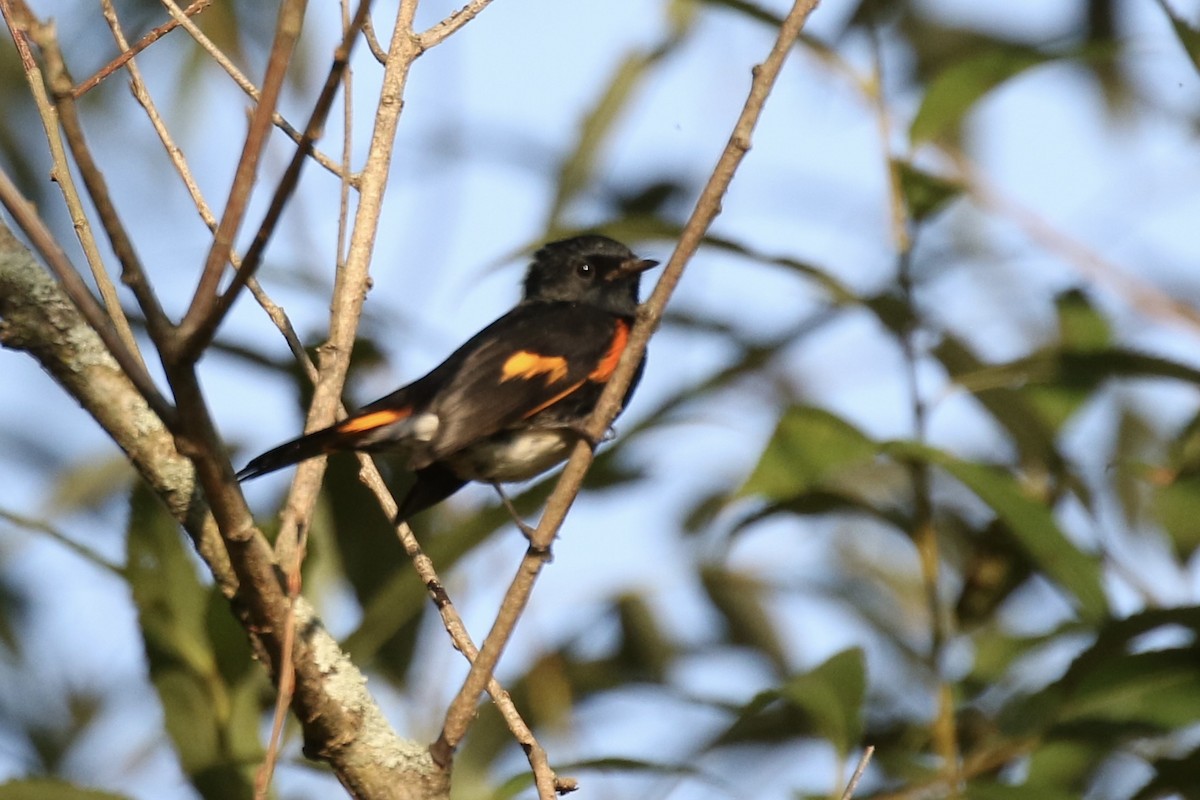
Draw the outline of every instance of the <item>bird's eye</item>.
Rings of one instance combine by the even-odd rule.
[[[588,262],[584,261],[578,265],[576,271],[578,276],[585,278],[589,278],[593,277],[594,269],[592,265]]]

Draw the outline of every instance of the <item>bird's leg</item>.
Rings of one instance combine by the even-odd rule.
[[[532,540],[535,529],[526,523],[521,517],[519,513],[510,499],[504,491],[500,483],[497,482],[492,484],[499,496],[504,506],[509,513],[517,527],[521,530],[522,534],[528,539]]]

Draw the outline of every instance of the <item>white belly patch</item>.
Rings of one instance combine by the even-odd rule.
[[[574,432],[561,429],[547,428],[516,432],[474,445],[448,458],[447,462],[455,474],[464,479],[488,482],[511,482],[527,480],[564,461],[578,438]]]

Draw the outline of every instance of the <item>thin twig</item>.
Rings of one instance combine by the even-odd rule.
[[[354,32],[361,27],[370,0],[360,0],[352,30],[348,32],[335,52],[332,65],[314,107],[297,150],[280,179],[264,217],[243,259],[227,288],[212,304],[201,304],[203,313],[193,318],[189,315],[181,325],[181,334],[185,339],[180,346],[180,357],[195,359],[209,343],[247,281],[255,272],[286,205],[298,184],[301,172],[314,143],[320,136],[338,90],[342,73],[347,68],[353,45],[357,38]]]
[[[1098,285],[1105,286],[1133,308],[1149,318],[1183,327],[1194,334],[1200,331],[1200,310],[1137,277],[1103,255],[1053,226],[1031,209],[1004,195],[981,174],[962,153],[947,152],[954,160],[962,183],[975,201],[1012,221],[1032,240],[1048,250],[1059,253],[1077,272]]]
[[[386,65],[388,58],[387,52],[383,47],[377,38],[371,18],[369,15],[363,26],[363,34],[366,40],[369,50],[378,62],[382,65]]]
[[[911,537],[917,550],[926,605],[929,615],[931,638],[925,663],[937,687],[937,709],[930,731],[934,749],[942,760],[942,768],[949,775],[958,774],[960,755],[952,687],[941,671],[945,646],[952,636],[952,626],[940,592],[941,560],[932,489],[931,467],[927,462],[912,460],[905,465],[910,479],[913,505]],[[891,120],[883,92],[886,84],[878,32],[873,27],[871,40],[874,69],[871,98],[874,105],[880,133],[880,147],[884,156],[894,244],[897,255],[897,283],[912,320],[923,319],[916,311],[917,302],[912,271],[912,258],[917,235],[901,184],[898,164],[891,151]],[[920,371],[919,333],[914,324],[897,333],[903,355],[905,380],[912,417],[914,439],[919,442],[927,440],[928,406],[921,390]]]
[[[180,340],[185,346],[164,356],[192,361],[197,358],[209,341],[195,334],[214,317],[220,300],[220,287],[233,247],[234,238],[241,227],[258,172],[258,164],[273,125],[272,118],[284,85],[293,53],[301,31],[307,0],[283,0],[279,8],[275,33],[267,63],[261,96],[252,113],[246,137],[230,188],[227,201],[190,306],[180,325]]]
[[[105,178],[87,143],[76,102],[72,95],[73,83],[52,26],[39,24],[30,17],[31,25],[29,33],[39,47],[45,60],[47,83],[70,151],[106,235],[122,270],[122,280],[132,291],[146,320],[146,331],[159,348],[169,340],[173,327],[150,284],[144,267],[114,203]]]
[[[598,440],[614,418],[647,344],[685,267],[698,248],[706,232],[720,211],[720,202],[751,143],[751,135],[783,62],[818,0],[797,0],[786,18],[775,43],[764,63],[755,67],[749,95],[726,146],[706,184],[655,289],[640,311],[624,353],[592,416],[590,430]],[[593,457],[590,447],[584,441],[577,445],[548,502],[532,542],[510,586],[495,621],[461,689],[449,706],[441,735],[430,749],[436,763],[447,764],[474,719],[476,702],[494,670],[531,593],[534,582],[547,559],[550,546],[578,492]]]
[[[285,626],[285,642],[294,639],[296,602],[302,591],[302,569],[307,550],[309,524],[320,490],[321,470],[314,470],[311,478],[294,480],[281,516],[280,532],[276,541],[276,555],[286,573],[289,599],[291,605]],[[342,160],[338,238],[335,252],[340,268],[348,215],[350,187],[349,179],[352,144],[352,75],[348,65],[342,72],[343,122]],[[272,725],[264,758],[256,776],[255,791],[257,800],[266,799],[277,760],[282,732],[294,687],[294,680],[281,680],[278,686]],[[342,0],[339,4],[342,16],[343,41],[353,27],[347,0]],[[284,679],[292,673],[291,653],[284,648],[281,675]],[[306,370],[315,382],[319,375],[307,354],[303,353]]]
[[[136,101],[141,105],[159,138],[170,161],[179,175],[203,222],[211,232],[215,232],[218,221],[204,197],[181,149],[175,142],[164,122],[140,74],[135,62],[129,61],[131,87]],[[307,361],[307,356],[287,316],[262,288],[256,278],[248,281],[247,287],[268,316],[280,330],[296,358]],[[119,46],[124,47],[124,37],[110,0],[102,0],[105,16],[108,20]],[[241,266],[241,256],[234,250],[230,255],[230,260],[235,269]]]
[[[517,709],[509,694],[493,676],[488,682],[487,691],[513,736],[526,752],[540,800],[550,800],[570,790],[574,780],[560,778],[551,767],[546,753]],[[402,523],[395,527],[397,535],[409,559],[433,602],[454,645],[470,663],[478,657],[478,650],[439,577],[432,561],[424,552],[408,524]],[[359,453],[361,481],[375,496],[384,514],[390,519],[395,519],[399,508],[371,456]]]
[[[30,51],[24,27],[15,25],[8,0],[0,0],[0,7],[16,46],[46,137],[53,164],[52,179],[58,184],[88,265],[105,308],[118,336],[134,359],[146,369],[138,345],[113,283],[105,266],[71,172],[58,122],[58,115],[51,103],[42,74]],[[23,6],[24,25],[37,23]]]
[[[855,770],[841,796],[841,800],[851,800],[867,768],[875,750],[874,745],[868,745],[864,750],[859,760]]]
[[[193,39],[234,82],[246,94],[257,103],[261,96],[260,91],[212,41],[200,29],[173,0],[160,0],[167,11],[179,26],[185,30]],[[300,145],[303,134],[277,112],[272,116],[272,122],[294,142]],[[311,155],[324,169],[340,177],[340,169],[335,161],[314,147]],[[350,179],[352,183],[357,183],[357,178],[351,174]]]
[[[106,347],[148,404],[168,428],[175,429],[178,423],[178,414],[154,383],[141,360],[128,349],[114,327],[111,319],[95,299],[81,277],[37,213],[32,203],[22,195],[4,170],[0,167],[0,200],[58,280],[64,291],[104,343]]]
[[[471,0],[465,6],[453,12],[447,17],[418,36],[422,50],[427,50],[439,44],[474,19],[493,0]]]
[[[42,534],[48,537],[92,565],[107,571],[117,576],[125,575],[121,565],[115,564],[106,559],[97,552],[83,545],[45,521],[32,518],[0,508],[0,519],[12,525]]]
[[[131,46],[127,44],[118,45],[122,51],[120,55],[73,89],[72,96],[77,100],[123,66],[139,53],[179,26],[179,21],[171,20],[154,28]],[[189,17],[199,14],[212,4],[212,0],[196,0],[182,12]],[[108,16],[112,4],[109,2],[105,4],[105,15]]]

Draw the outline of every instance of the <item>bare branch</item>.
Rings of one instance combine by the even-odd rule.
[[[94,298],[81,277],[28,200],[22,196],[5,171],[0,168],[0,200],[44,260],[76,307],[104,343],[108,351],[126,373],[145,401],[168,426],[173,428],[177,422],[177,412],[158,389],[146,369],[144,363],[131,352],[114,328],[110,319]]]
[[[367,42],[368,48],[372,54],[381,65],[386,65],[388,57],[387,51],[383,47],[377,38],[371,18],[369,15],[363,26],[363,34]]]
[[[751,144],[751,135],[784,61],[818,0],[796,0],[781,28],[775,44],[763,64],[755,67],[749,95],[727,144],[682,231],[680,240],[652,294],[641,308],[625,351],[593,414],[589,429],[597,441],[611,424],[644,353],[649,337],[658,326],[668,301],[687,264],[719,212],[721,199]],[[578,491],[594,455],[586,442],[578,443],[547,505],[529,548],[505,596],[501,609],[460,691],[449,706],[441,735],[430,748],[436,763],[447,764],[475,717],[475,706],[494,669],[530,596],[535,581],[548,557],[550,547]]]
[[[123,66],[139,53],[179,26],[179,21],[172,20],[154,28],[130,47],[127,43],[118,45],[122,51],[120,55],[73,89],[72,96],[77,100]],[[183,13],[189,17],[200,13],[212,4],[212,0],[195,0]],[[105,17],[116,18],[111,6],[111,2],[104,2]]]
[[[195,332],[212,317],[220,299],[220,285],[233,248],[233,241],[242,223],[257,173],[258,161],[266,145],[272,125],[272,119],[302,25],[307,0],[282,0],[278,14],[275,36],[268,59],[261,96],[251,117],[249,128],[225,207],[190,307],[181,322],[180,339],[187,345],[178,352],[164,354],[171,358],[196,359],[207,342],[196,339]]]
[[[50,101],[42,74],[30,51],[24,28],[16,25],[8,0],[0,0],[0,7],[18,51],[25,74],[43,126],[53,164],[52,179],[58,184],[94,280],[105,308],[118,336],[133,357],[145,368],[138,346],[114,285],[104,264],[70,169],[58,122],[58,116]],[[25,25],[33,23],[31,15],[23,13]]]
[[[466,5],[452,13],[446,18],[419,35],[421,50],[427,50],[439,44],[452,35],[476,17],[493,0],[471,0]]]
[[[257,103],[261,97],[260,91],[200,29],[173,0],[160,0],[165,8],[177,24],[187,32],[193,39],[233,80],[249,97]],[[297,144],[301,144],[302,134],[277,112],[272,117],[273,123]],[[341,176],[342,172],[336,163],[325,154],[314,148],[311,155],[323,168],[335,175]],[[356,177],[349,175],[350,182],[356,183]]]
[[[298,183],[300,174],[316,139],[320,136],[338,90],[342,73],[347,68],[355,37],[354,32],[361,26],[370,0],[360,0],[352,30],[347,32],[335,53],[333,63],[296,152],[282,176],[258,230],[229,286],[211,305],[206,304],[203,313],[193,319],[190,312],[181,325],[180,357],[194,361],[208,344],[244,286],[256,269],[286,205]]]
[[[147,330],[152,340],[160,347],[170,339],[173,328],[152,287],[131,239],[117,211],[105,179],[88,146],[76,102],[72,94],[74,84],[68,70],[52,26],[40,24],[30,16],[29,33],[40,49],[46,62],[47,84],[56,107],[67,143],[98,216],[122,269],[122,280],[132,291],[145,317]]]
[[[858,785],[866,770],[873,755],[875,748],[873,745],[868,745],[864,750],[858,762],[855,770],[847,784],[845,789],[841,796],[841,800],[851,800]]]

